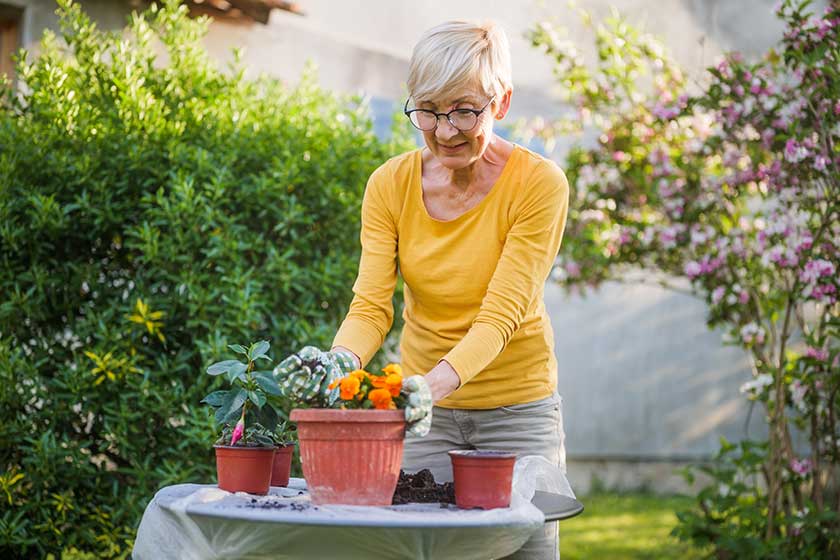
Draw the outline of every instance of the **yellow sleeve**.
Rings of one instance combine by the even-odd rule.
[[[517,330],[548,276],[559,251],[568,210],[569,190],[567,179],[561,170],[551,162],[544,162],[535,170],[534,175],[527,183],[513,223],[508,233],[502,253],[478,313],[466,335],[454,348],[443,357],[457,372],[463,385],[486,367],[501,353]]]
[[[383,342],[393,323],[394,314],[392,298],[397,278],[397,234],[396,219],[387,202],[386,189],[393,189],[393,178],[385,164],[373,172],[367,184],[362,203],[360,240],[362,248],[358,274],[353,287],[354,296],[348,312],[333,341],[333,346],[344,346],[359,356],[363,367],[370,361]]]

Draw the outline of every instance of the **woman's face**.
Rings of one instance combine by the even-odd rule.
[[[501,119],[509,107],[510,90],[500,99],[496,98],[479,116],[475,127],[467,131],[461,131],[450,124],[447,119],[440,117],[436,129],[423,132],[425,142],[430,151],[441,164],[452,170],[462,169],[477,161],[484,153],[492,139],[493,119]],[[475,90],[464,90],[455,94],[448,99],[436,100],[423,100],[418,103],[417,108],[432,110],[441,114],[460,108],[480,110],[490,101],[490,97]]]

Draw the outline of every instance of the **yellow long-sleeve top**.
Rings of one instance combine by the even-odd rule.
[[[422,151],[415,150],[390,159],[370,176],[363,199],[361,233],[362,253],[351,306],[333,342],[352,350],[366,364],[382,344],[393,323],[392,299],[398,268],[404,280],[405,324],[400,340],[401,364],[405,375],[425,374],[444,358],[460,376],[461,387],[436,405],[449,408],[482,409],[534,401],[549,396],[556,388],[557,363],[554,353],[553,331],[544,304],[544,285],[560,246],[568,209],[569,186],[564,174],[553,162],[516,145],[495,185],[477,205],[452,221],[440,221],[430,216],[424,203],[421,179]]]

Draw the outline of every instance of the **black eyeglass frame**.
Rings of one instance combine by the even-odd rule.
[[[406,100],[404,108],[404,113],[408,118],[412,125],[419,130],[426,132],[434,131],[438,126],[440,117],[443,116],[452,127],[462,132],[467,132],[473,129],[478,125],[479,117],[494,100],[496,96],[494,94],[490,99],[480,110],[465,108],[460,108],[454,109],[446,113],[440,113],[427,109],[422,109],[416,108],[408,111],[408,104],[411,98],[410,97]],[[435,127],[430,129],[423,129],[416,125],[411,118],[411,114],[420,111],[433,114],[436,118],[435,123]],[[468,129],[462,129],[454,124],[450,117],[455,112],[469,112],[474,114],[476,121],[474,125]]]

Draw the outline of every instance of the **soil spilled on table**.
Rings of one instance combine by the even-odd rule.
[[[401,470],[392,502],[393,505],[400,505],[410,503],[427,503],[454,504],[454,485],[450,482],[437,484],[430,470],[424,469],[414,474],[406,473]]]

